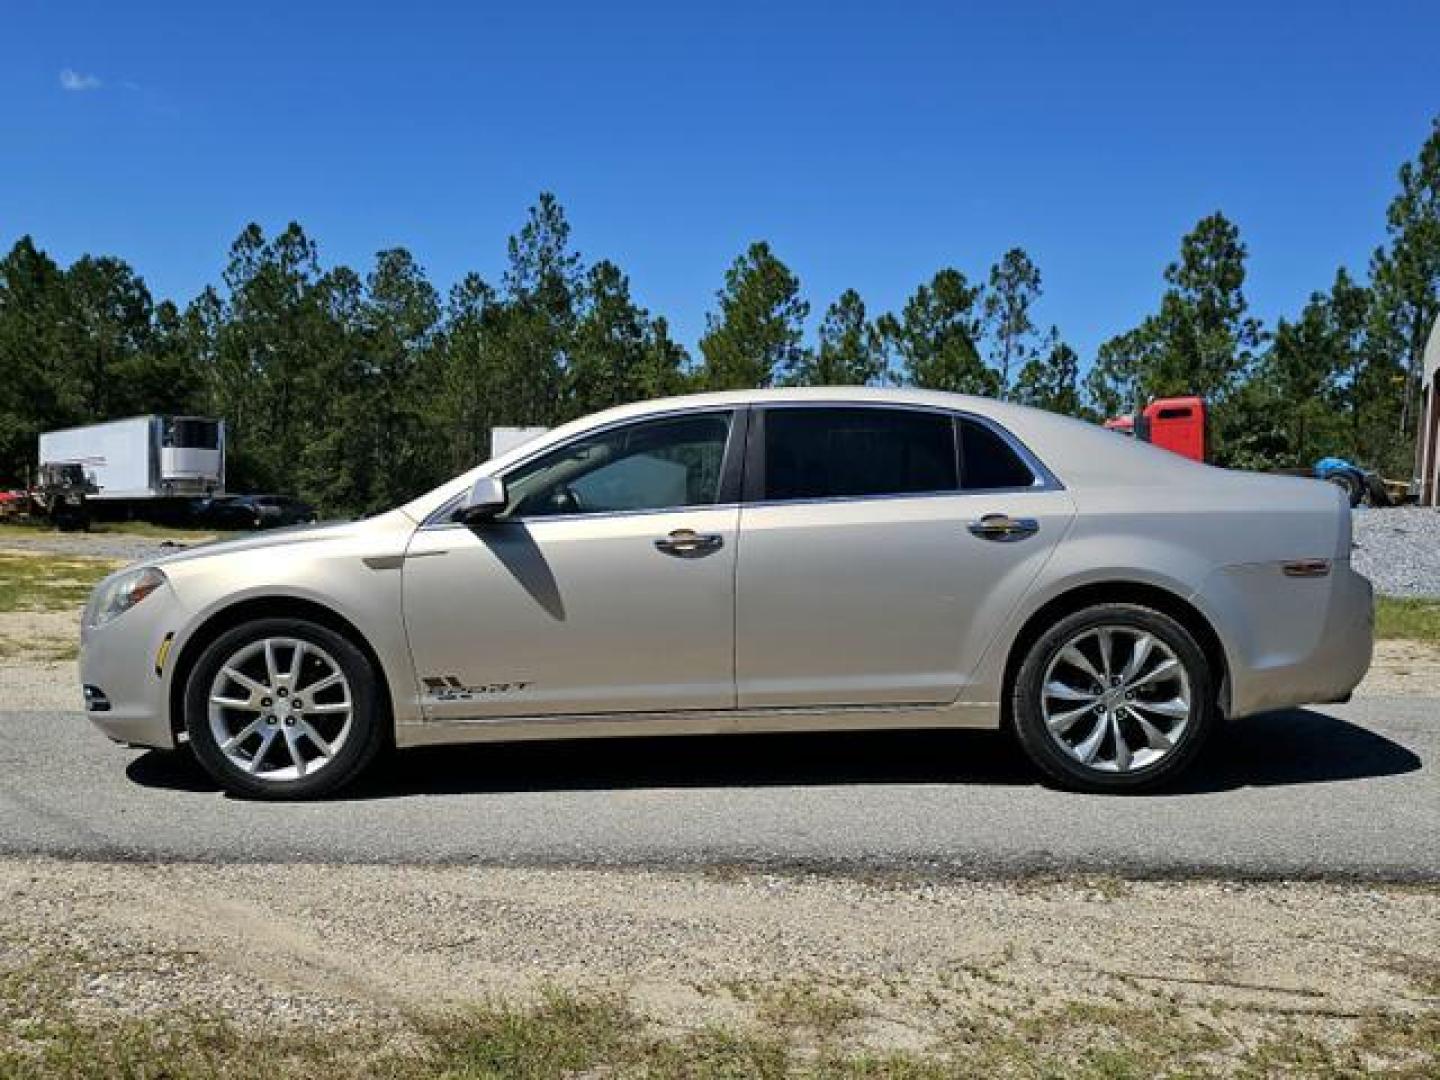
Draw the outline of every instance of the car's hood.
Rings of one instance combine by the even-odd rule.
[[[150,565],[164,566],[199,559],[269,548],[280,548],[354,538],[372,532],[385,532],[393,529],[396,516],[411,521],[400,511],[396,510],[374,517],[361,520],[318,525],[306,525],[270,530],[234,539],[208,542],[182,548],[157,558],[146,560]]]

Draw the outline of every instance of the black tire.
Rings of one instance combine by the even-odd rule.
[[[77,513],[68,512],[55,515],[53,520],[56,530],[63,532],[78,532],[89,531],[89,520],[87,516]]]
[[[1367,500],[1372,507],[1388,507],[1394,504],[1389,492],[1382,478],[1375,473],[1367,473],[1364,479]]]
[[[1361,478],[1355,474],[1348,471],[1339,471],[1328,474],[1326,480],[1345,491],[1348,502],[1351,508],[1359,507],[1365,498],[1365,486]]]
[[[1214,672],[1194,638],[1179,622],[1162,612],[1136,604],[1112,603],[1092,606],[1062,618],[1030,647],[1017,673],[1012,690],[1012,722],[1018,743],[1035,766],[1051,781],[1066,789],[1099,793],[1123,793],[1153,789],[1171,781],[1194,764],[1219,721]],[[1140,632],[1154,637],[1174,654],[1190,684],[1190,713],[1172,747],[1153,763],[1126,771],[1106,771],[1086,765],[1062,748],[1048,728],[1042,701],[1043,682],[1052,662],[1066,646],[1088,632],[1104,627]],[[1122,712],[1130,707],[1120,702]]]
[[[270,800],[295,800],[321,797],[337,791],[355,779],[389,743],[390,714],[380,692],[380,683],[367,656],[347,636],[305,619],[267,618],[245,623],[221,635],[204,650],[191,672],[185,690],[185,725],[191,747],[203,767],[228,792],[243,797]],[[323,767],[300,779],[268,780],[247,773],[225,755],[211,729],[209,714],[209,691],[221,667],[246,646],[270,638],[294,638],[320,648],[333,659],[349,684],[352,726],[343,743]]]

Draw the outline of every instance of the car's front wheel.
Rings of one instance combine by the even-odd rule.
[[[1060,620],[1030,647],[1015,678],[1012,705],[1015,733],[1028,756],[1043,773],[1066,788],[1100,792],[1135,791],[1165,783],[1193,763],[1217,721],[1213,673],[1202,649],[1181,623],[1161,612],[1136,604],[1101,604],[1076,612]]]
[[[190,674],[185,695],[185,723],[191,745],[200,763],[227,791],[251,798],[294,799],[327,795],[350,781],[371,762],[384,744],[386,714],[378,692],[378,681],[367,657],[349,639],[327,627],[302,619],[267,618],[246,623],[221,635],[205,649]]]

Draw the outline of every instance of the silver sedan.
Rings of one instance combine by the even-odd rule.
[[[918,391],[819,388],[711,394],[621,407],[558,428],[393,511],[367,520],[203,546],[115,574],[98,585],[83,618],[81,672],[88,715],[112,739],[137,746],[188,747],[227,790],[255,797],[298,798],[337,790],[388,749],[434,743],[669,734],[945,727],[1008,729],[1051,782],[1088,791],[1129,791],[1170,781],[1192,763],[1218,725],[1268,709],[1345,699],[1369,667],[1372,631],[1371,586],[1350,567],[1351,516],[1339,490],[1319,482],[1214,469],[1074,420],[994,401]]]

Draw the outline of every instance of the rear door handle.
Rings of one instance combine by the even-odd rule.
[[[723,536],[716,534],[702,534],[690,529],[678,529],[671,532],[666,536],[654,541],[655,547],[663,553],[677,557],[689,558],[702,557],[723,547]]]
[[[1004,513],[986,514],[969,524],[968,529],[972,534],[983,539],[1000,542],[1013,542],[1035,534],[1039,529],[1039,523],[1033,518],[1013,518]]]

